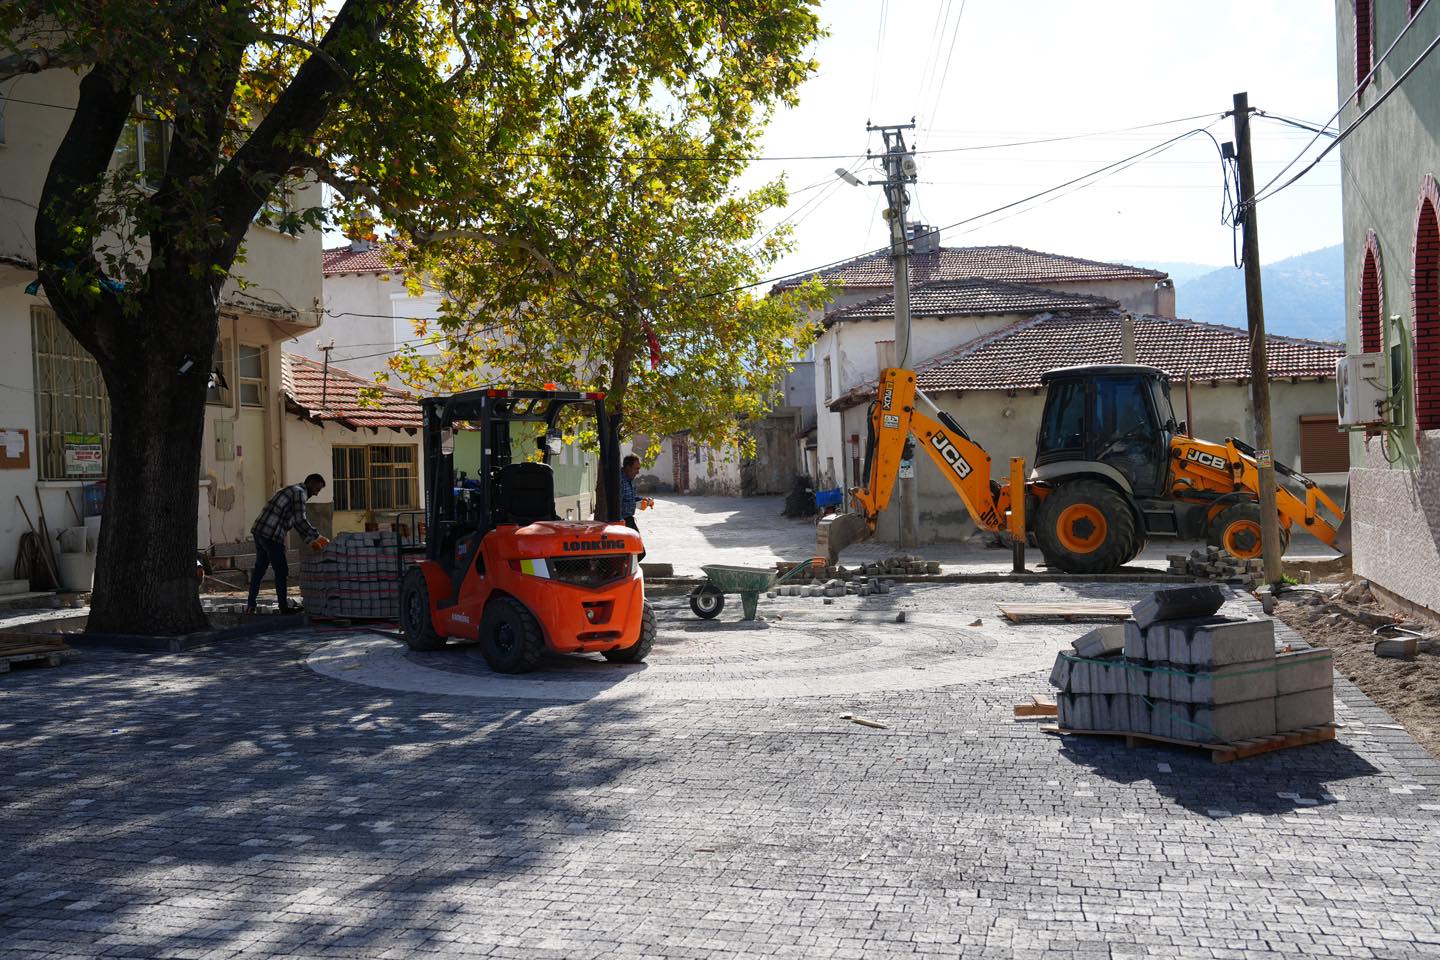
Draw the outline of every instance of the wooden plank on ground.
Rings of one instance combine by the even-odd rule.
[[[1082,619],[1128,619],[1131,613],[1129,604],[1121,601],[1064,601],[1041,603],[998,603],[997,607],[1004,616],[1012,622],[1058,619],[1068,621]]]
[[[1048,725],[1041,728],[1044,733],[1056,735],[1085,735],[1123,737],[1128,747],[1151,743],[1191,747],[1210,751],[1213,763],[1225,763],[1266,753],[1335,739],[1335,727],[1331,725],[1319,725],[1260,738],[1229,743],[1193,741],[1118,730],[1076,730]]]
[[[1055,703],[1033,703],[1017,704],[1013,707],[1015,717],[1057,717],[1057,711]]]

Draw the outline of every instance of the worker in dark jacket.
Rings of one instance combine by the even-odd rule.
[[[318,474],[310,474],[303,483],[284,487],[273,495],[252,526],[252,536],[256,545],[256,561],[252,574],[246,613],[254,613],[261,584],[267,567],[273,566],[278,603],[281,613],[299,612],[300,608],[289,604],[286,597],[288,572],[285,540],[290,529],[296,529],[313,549],[322,551],[329,541],[308,521],[305,506],[307,500],[319,494],[326,486],[326,480]]]
[[[623,522],[629,527],[639,532],[635,519],[636,509],[645,509],[653,506],[653,499],[639,497],[635,488],[634,481],[641,468],[639,457],[631,453],[623,459],[620,483],[620,511]],[[639,557],[643,560],[645,555],[643,551]]]

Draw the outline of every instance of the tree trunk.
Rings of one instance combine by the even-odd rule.
[[[98,548],[92,603],[87,628],[91,632],[173,636],[202,629],[208,624],[199,602],[196,568],[199,478],[206,407],[205,398],[218,316],[212,308],[209,324],[195,314],[195,301],[174,290],[167,296],[151,296],[146,318],[151,335],[119,348],[117,356],[100,360],[112,411],[106,501]],[[178,372],[188,356],[193,362],[186,372]]]
[[[623,419],[625,393],[628,386],[631,365],[636,353],[627,327],[622,327],[620,342],[613,357],[611,381],[606,396],[606,407],[608,415],[620,415]],[[606,480],[603,471],[597,471],[594,509],[592,511],[592,518],[599,519],[604,509],[606,490]],[[616,518],[616,522],[623,522],[623,518]],[[619,437],[615,448],[619,449]]]

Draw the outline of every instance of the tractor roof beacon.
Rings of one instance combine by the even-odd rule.
[[[618,416],[607,416],[603,394],[553,390],[489,390],[422,399],[427,486],[425,559],[407,571],[401,589],[400,616],[407,644],[414,650],[439,650],[452,638],[478,641],[489,666],[501,673],[522,673],[538,667],[546,653],[572,654],[598,652],[613,662],[632,663],[645,660],[655,640],[655,618],[646,601],[638,557],[644,550],[638,533],[618,521]],[[582,417],[598,439],[601,486],[604,498],[596,520],[562,520],[556,515],[551,459],[563,449],[561,428],[576,428]],[[455,431],[478,431],[480,442],[472,463],[456,463]]]

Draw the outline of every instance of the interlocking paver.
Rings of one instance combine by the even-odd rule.
[[[1044,662],[1026,659],[1085,628],[1008,626],[960,627],[993,598],[958,587],[918,587],[892,596],[919,614],[915,631],[846,621],[831,630],[803,617],[837,610],[796,600],[763,608],[786,619],[748,630],[694,621],[670,601],[653,663],[602,686],[591,673],[608,665],[553,664],[521,688],[501,684],[463,696],[396,691],[324,675],[306,666],[307,657],[357,634],[316,629],[153,658],[90,649],[66,667],[13,672],[0,685],[1,816],[0,957],[63,957],[989,957],[1440,956],[1431,865],[1440,851],[1440,827],[1419,805],[1440,790],[1440,766],[1348,683],[1339,683],[1340,740],[1221,766],[1183,750],[1128,750],[1115,740],[1049,737],[1010,716],[1011,703],[1045,689]],[[442,675],[485,680],[460,650],[444,654]],[[883,720],[883,731],[839,720],[850,711]]]

